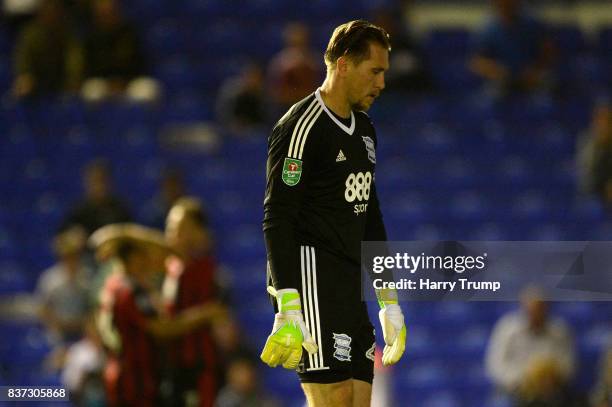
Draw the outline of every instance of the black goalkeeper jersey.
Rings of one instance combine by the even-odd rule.
[[[268,268],[273,284],[277,289],[298,287],[300,276],[300,245],[308,245],[325,250],[358,266],[360,262],[361,241],[366,240],[386,240],[386,235],[375,187],[374,177],[376,160],[376,134],[368,115],[363,112],[351,112],[350,123],[344,124],[325,106],[318,90],[296,104],[279,120],[268,139],[267,184],[264,205],[264,216],[263,227],[267,251]]]

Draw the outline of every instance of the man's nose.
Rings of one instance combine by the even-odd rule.
[[[381,91],[385,88],[385,80],[384,75],[380,75],[380,76],[376,84],[377,88]]]

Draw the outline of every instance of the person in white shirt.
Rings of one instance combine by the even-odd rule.
[[[82,335],[83,327],[89,308],[89,283],[92,272],[84,261],[83,256],[85,241],[85,235],[81,228],[74,227],[58,234],[53,241],[53,249],[57,258],[57,263],[42,273],[37,284],[36,295],[40,308],[40,319],[47,329],[52,341],[58,345],[69,343],[78,340]]]
[[[514,393],[524,378],[528,368],[533,360],[537,358],[549,358],[554,360],[559,368],[559,372],[564,381],[568,381],[573,375],[575,368],[575,353],[573,339],[569,329],[562,320],[550,318],[547,304],[543,299],[542,293],[536,288],[531,287],[524,290],[521,296],[521,309],[503,317],[495,324],[486,355],[486,369],[489,376],[497,387],[505,393]]]

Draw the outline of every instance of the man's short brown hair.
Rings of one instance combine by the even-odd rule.
[[[173,208],[177,207],[184,211],[186,217],[190,218],[194,221],[200,226],[205,228],[208,227],[208,218],[204,206],[200,200],[194,197],[188,196],[179,198],[173,205]]]
[[[343,56],[348,56],[357,64],[369,57],[369,44],[373,42],[378,44],[390,51],[391,47],[388,33],[382,28],[371,23],[365,20],[354,20],[341,25],[336,28],[333,33],[326,49],[324,58],[326,64],[329,68],[333,67],[337,60]]]

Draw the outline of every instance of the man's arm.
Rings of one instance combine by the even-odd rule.
[[[277,290],[287,288],[295,288],[299,287],[300,278],[298,245],[296,241],[295,229],[308,181],[314,164],[312,155],[313,145],[313,134],[305,134],[305,128],[300,126],[303,122],[298,120],[297,124],[292,126],[275,126],[269,141],[267,167],[267,181],[266,194],[264,202],[264,216],[263,227],[267,253],[269,271],[271,275],[273,285]],[[304,141],[303,150],[295,148],[299,141]]]
[[[216,319],[223,318],[226,314],[225,307],[217,303],[209,303],[187,309],[176,316],[172,318],[168,318],[156,316],[152,317],[147,317],[137,306],[134,298],[131,293],[124,291],[117,296],[114,307],[113,316],[119,325],[128,326],[135,326],[144,331],[159,339],[171,339],[185,334],[207,323],[213,323]]]
[[[317,353],[317,347],[304,322],[298,289],[300,277],[298,249],[296,238],[296,227],[306,188],[316,156],[313,152],[313,137],[309,132],[321,111],[314,99],[297,122],[290,126],[277,125],[270,136],[268,152],[266,196],[264,202],[264,219],[263,226],[268,258],[268,271],[271,277],[273,287],[268,287],[268,292],[276,298],[277,308],[273,327],[260,356],[262,361],[272,367],[280,365],[288,369],[296,369],[302,356],[302,347],[310,354]]]
[[[398,362],[404,353],[406,337],[406,328],[403,314],[399,305],[397,293],[395,289],[382,289],[376,290],[376,294],[380,308],[379,317],[385,343],[382,359],[383,365],[392,365]],[[387,237],[376,189],[375,181],[375,177],[373,176],[370,193],[366,223],[363,240],[368,241],[387,241]],[[393,281],[393,276],[391,272],[387,270],[380,275],[385,281]],[[368,266],[372,264],[371,259],[366,259]],[[384,247],[385,255],[387,255],[388,249]],[[368,274],[372,277],[372,272],[368,269]],[[376,139],[374,132],[374,141]]]
[[[372,183],[368,207],[365,231],[363,241],[372,241],[387,242],[387,237],[386,230],[384,224],[376,189],[374,180]],[[396,290],[382,289],[377,291],[376,294],[380,306],[383,307],[385,302],[390,300],[397,303],[397,295]],[[383,273],[374,275],[370,268],[373,263],[373,259],[365,259],[366,263],[365,266],[371,279],[380,278],[387,282],[394,281],[393,273],[387,269]],[[377,255],[388,256],[388,249],[385,245],[383,253],[377,253]]]
[[[171,339],[185,334],[192,331],[202,325],[207,323],[211,323],[215,320],[224,317],[226,310],[222,305],[215,303],[207,303],[207,304],[190,308],[185,310],[175,317],[171,318],[158,318],[148,319],[145,326],[147,331],[155,337],[159,339]]]
[[[365,241],[387,241],[387,236],[382,214],[376,188],[374,179],[372,182],[369,202],[368,207],[366,224],[364,236]]]

